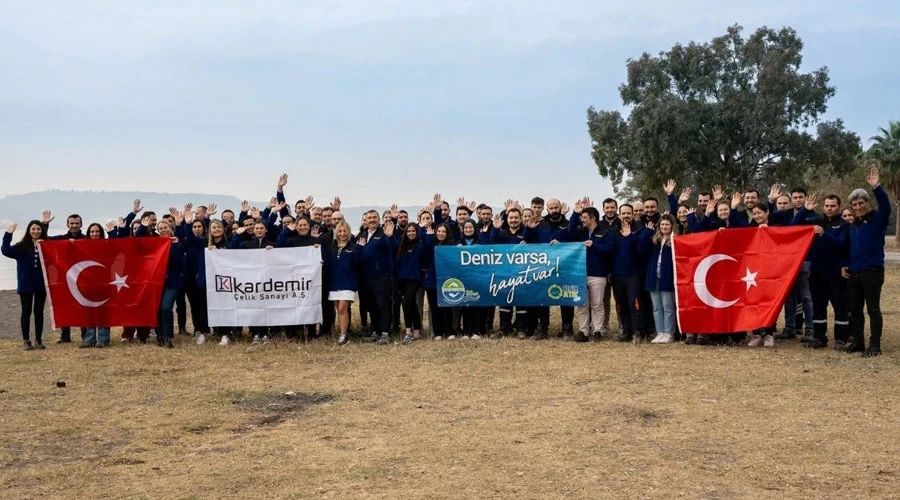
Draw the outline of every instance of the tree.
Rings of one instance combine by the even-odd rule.
[[[879,134],[870,138],[873,143],[867,151],[866,156],[871,159],[877,161],[880,165],[879,171],[882,185],[890,197],[897,203],[900,198],[900,121],[891,121],[886,129],[879,126]],[[895,220],[895,245],[900,248],[900,215]]]
[[[587,109],[588,127],[592,143],[592,155],[600,174],[610,179],[619,193],[647,192],[660,187],[667,178],[678,178],[680,185],[704,187],[720,184],[738,189],[767,186],[776,181],[792,184],[812,183],[821,176],[841,176],[854,168],[855,160],[861,150],[859,136],[845,129],[842,120],[819,121],[836,89],[830,85],[826,67],[807,73],[800,72],[802,43],[792,28],[777,30],[762,27],[746,40],[741,36],[742,28],[736,25],[708,43],[678,44],[654,58],[645,52],[639,59],[627,61],[627,81],[619,89],[623,104],[631,110],[626,120],[619,111]],[[815,137],[808,131],[814,127]]]

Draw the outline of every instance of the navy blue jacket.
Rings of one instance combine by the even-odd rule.
[[[165,286],[169,289],[182,289],[185,285],[185,277],[184,272],[186,260],[186,250],[182,243],[173,240],[170,246],[170,253],[167,268]]]
[[[649,230],[643,227],[635,227],[633,224],[631,233],[628,237],[623,236],[619,230],[611,231],[610,234],[614,239],[615,243],[614,247],[612,263],[612,270],[611,274],[614,276],[630,276],[639,275],[645,271],[644,266],[644,261],[640,257],[638,253],[638,244],[642,233]]]
[[[526,241],[526,231],[528,228],[523,225],[517,233],[513,233],[507,229],[503,229],[499,230],[495,228],[491,228],[489,240],[491,244],[519,244],[524,241]]]
[[[17,293],[32,293],[45,290],[44,279],[39,254],[36,247],[33,252],[29,251],[20,251],[16,246],[12,245],[12,233],[6,232],[3,237],[2,244],[2,254],[7,257],[16,260],[17,276]]]
[[[357,291],[359,287],[357,267],[360,261],[364,247],[350,240],[346,246],[341,250],[334,244],[321,246],[322,250],[324,266],[324,271],[327,272],[329,279],[329,291]]]
[[[855,220],[851,225],[849,231],[849,242],[850,246],[848,272],[855,273],[877,268],[883,268],[885,264],[884,249],[886,231],[891,211],[891,201],[880,184],[872,190],[877,202],[877,209],[872,211],[861,219]]]
[[[274,243],[265,238],[258,238],[254,236],[249,240],[242,238],[240,234],[235,234],[231,240],[230,249],[264,249],[269,246],[274,246]]]
[[[369,278],[390,276],[393,270],[394,256],[394,248],[392,244],[392,238],[385,236],[383,229],[379,227],[370,238],[367,230],[362,230],[358,236],[366,239],[359,265],[362,277]]]
[[[581,224],[579,214],[574,214],[569,220],[565,234],[557,233],[557,241],[578,242],[592,241],[592,246],[586,248],[586,268],[587,276],[598,277],[606,277],[610,275],[610,259],[615,249],[615,240],[609,230],[605,230],[598,225],[589,235],[586,228]]]
[[[395,267],[397,280],[416,281],[422,282],[424,277],[423,269],[426,267],[422,264],[424,259],[423,255],[427,253],[426,247],[430,245],[429,241],[419,238],[417,244],[407,249],[397,256]],[[392,242],[393,249],[399,248],[399,244]]]
[[[823,217],[820,223],[824,230],[823,234],[815,238],[813,242],[814,251],[811,272],[830,276],[836,279],[840,278],[840,269],[847,266],[849,260],[848,249],[849,242],[848,238],[850,226],[839,215],[831,219]]]
[[[437,245],[437,240],[435,234],[427,234],[423,237],[423,241],[429,241],[423,250],[422,259],[422,265],[425,270],[425,277],[423,283],[423,287],[427,289],[436,289],[436,276],[435,249]],[[479,245],[476,233],[476,237],[473,241],[473,245]],[[459,244],[466,247],[466,241],[464,238]]]
[[[649,257],[647,263],[645,286],[645,290],[650,291],[665,291],[674,292],[674,267],[671,244],[665,245],[654,245],[652,239],[654,235],[654,231],[644,230],[641,234],[638,247],[640,253]]]

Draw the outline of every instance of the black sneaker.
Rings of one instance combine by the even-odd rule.
[[[850,353],[857,353],[855,352],[863,353],[866,351],[865,346],[863,343],[852,342],[845,352]]]
[[[834,344],[834,350],[844,352],[846,352],[849,348],[851,344],[850,343],[843,340],[836,340]]]
[[[862,354],[862,356],[867,358],[879,356],[883,353],[882,352],[879,345],[874,346],[870,345]]]
[[[539,332],[541,333],[537,333],[530,338],[533,340],[548,340],[548,334],[545,332]]]
[[[574,336],[573,339],[576,342],[582,343],[590,341],[589,337],[580,332]]]
[[[164,347],[167,348],[171,349],[175,347],[171,339],[166,339],[165,344],[164,342]]]
[[[34,349],[33,345],[32,345],[31,341],[23,341],[23,350],[28,351],[30,351]]]
[[[61,337],[57,342],[58,344],[65,343],[70,343],[72,342],[70,337]]]
[[[698,335],[695,342],[696,345],[708,345],[710,342],[710,336],[708,335]]]
[[[489,337],[490,340],[499,340],[503,338],[502,334],[498,333],[491,333]]]
[[[380,336],[376,342],[379,345],[386,345],[390,343],[390,338],[389,334],[385,333]]]
[[[39,350],[43,350],[47,348],[39,341],[35,343],[34,348]]]
[[[823,339],[812,337],[805,341],[804,348],[817,349],[826,348],[828,344],[827,339]]]
[[[346,334],[341,334],[338,339],[338,344],[342,346],[348,344],[350,340],[348,335]]]
[[[617,342],[632,342],[634,337],[632,336],[634,335],[630,335],[623,333],[619,333],[621,334],[617,334],[614,338]]]
[[[410,334],[405,334],[402,339],[401,344],[403,345],[407,345],[411,344],[413,340],[413,336]]]
[[[775,335],[774,338],[777,340],[787,340],[796,339],[796,332],[793,330],[788,328],[784,328],[781,333]]]

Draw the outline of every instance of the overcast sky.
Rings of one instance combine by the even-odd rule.
[[[670,48],[675,42],[708,41],[734,23],[743,24],[747,35],[761,25],[795,27],[804,41],[805,71],[827,65],[837,91],[825,118],[841,118],[864,139],[900,115],[900,69],[896,57],[900,39],[900,2],[792,1],[737,3],[707,0],[624,2],[519,0],[438,2],[417,0],[288,1],[0,1],[0,134],[1,196],[45,189],[86,189],[221,193],[257,200],[269,197],[280,172],[290,172],[289,197],[311,194],[322,200],[340,194],[347,204],[424,204],[436,190],[452,200],[459,196],[497,204],[504,198],[603,196],[612,192],[591,162],[585,108],[620,109],[617,87],[625,80],[625,59]]]

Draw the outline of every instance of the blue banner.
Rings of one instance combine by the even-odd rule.
[[[583,305],[586,297],[586,249],[581,243],[561,243],[556,245],[542,244],[514,245],[439,246],[435,248],[438,306],[443,307],[480,306],[516,306]]]

